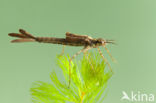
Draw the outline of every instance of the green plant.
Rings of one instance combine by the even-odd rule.
[[[94,53],[89,53],[89,57],[88,55],[89,61],[85,56],[78,62],[73,62],[72,61],[71,66],[72,71],[71,80],[72,78],[70,88],[68,88],[68,84],[69,72],[68,70],[69,66],[69,56],[62,56],[57,58],[57,63],[63,72],[64,78],[65,78],[64,81],[60,80],[59,79],[55,72],[53,72],[51,73],[51,77],[52,83],[48,83],[40,81],[35,82],[32,87],[31,90],[33,101],[35,103],[68,103],[66,102],[75,103],[101,103],[103,100],[106,93],[105,91],[107,86],[107,82],[110,78],[112,76],[112,72],[107,70],[107,72],[105,69],[106,65],[99,55],[98,53],[92,54]],[[89,64],[91,63],[92,65]]]

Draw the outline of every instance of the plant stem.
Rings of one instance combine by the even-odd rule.
[[[80,103],[83,103],[83,99],[85,94],[86,93],[82,91],[81,94],[81,99]]]

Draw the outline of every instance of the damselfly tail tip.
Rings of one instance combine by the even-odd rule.
[[[11,43],[16,43],[29,42],[35,42],[35,40],[33,39],[29,39],[23,38],[25,39],[16,39],[11,41]]]
[[[16,34],[14,33],[9,33],[8,36],[14,36]]]
[[[23,29],[19,29],[19,32],[23,34],[25,34],[27,32]]]

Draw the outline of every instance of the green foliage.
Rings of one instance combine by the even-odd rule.
[[[89,53],[88,60],[85,56],[78,62],[72,62],[71,65],[71,83],[70,88],[68,87],[69,75],[69,57],[63,56],[57,58],[57,63],[63,72],[64,77],[64,81],[60,80],[59,79],[55,72],[53,72],[51,73],[51,77],[52,83],[47,83],[39,81],[34,83],[31,89],[32,96],[33,100],[33,103],[68,103],[66,102],[75,103],[100,103],[102,102],[104,98],[106,93],[105,91],[107,86],[107,82],[110,78],[112,75],[111,71],[105,70],[106,65],[97,52],[93,55],[92,53]]]

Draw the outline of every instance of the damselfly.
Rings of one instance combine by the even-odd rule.
[[[63,49],[61,54],[65,53],[64,52],[64,47],[65,45],[72,46],[83,46],[84,48],[79,51],[72,56],[69,60],[69,85],[70,87],[71,77],[71,61],[78,55],[83,52],[88,59],[88,56],[86,55],[88,50],[92,48],[97,48],[98,51],[101,56],[106,63],[109,67],[112,72],[113,72],[110,65],[107,60],[108,59],[105,59],[99,47],[100,46],[104,47],[109,55],[113,61],[115,61],[109,51],[106,47],[106,45],[110,43],[113,44],[114,44],[114,41],[112,40],[105,40],[101,38],[95,39],[89,36],[85,35],[79,35],[67,32],[66,33],[66,38],[62,38],[48,37],[36,37],[34,36],[22,29],[19,29],[19,33],[9,33],[8,35],[13,37],[17,37],[21,39],[16,39],[11,41],[12,43],[29,42],[35,42],[46,43],[59,44],[63,45]],[[90,65],[92,65],[91,62]],[[90,61],[89,58],[88,60]],[[93,66],[92,68],[94,68]]]

